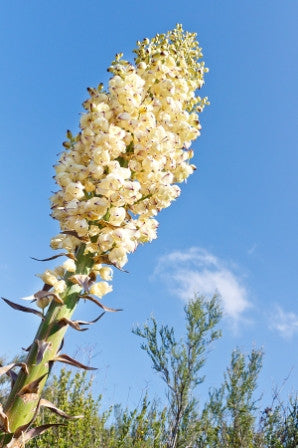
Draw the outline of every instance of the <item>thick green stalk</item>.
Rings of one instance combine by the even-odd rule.
[[[27,358],[26,362],[28,369],[29,375],[21,370],[8,398],[4,410],[8,418],[11,433],[15,433],[16,429],[30,422],[34,415],[40,396],[42,389],[46,382],[49,372],[49,361],[55,358],[63,340],[67,325],[62,326],[57,323],[63,318],[70,318],[74,311],[78,301],[81,291],[81,287],[72,283],[68,278],[72,274],[68,274],[65,279],[67,282],[67,288],[61,297],[64,301],[63,306],[53,301],[52,302],[43,321],[42,321],[35,337]],[[77,274],[88,274],[93,263],[91,257],[84,255],[84,245],[81,245],[77,252]],[[23,388],[44,375],[44,377],[39,384],[37,395],[28,395],[22,397],[18,395]],[[38,364],[36,364],[37,347],[36,340],[45,341],[50,344],[43,357],[42,361]],[[8,442],[6,438],[4,443]]]

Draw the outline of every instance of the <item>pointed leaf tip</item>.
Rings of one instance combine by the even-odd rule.
[[[0,376],[6,374],[12,369],[15,367],[21,367],[21,368],[25,374],[29,374],[27,364],[23,362],[16,362],[5,366],[0,366]]]
[[[8,433],[11,432],[9,426],[9,421],[7,416],[3,410],[3,408],[1,404],[0,405],[0,427],[3,431]]]
[[[9,300],[3,297],[1,297],[3,301],[5,301],[8,305],[14,309],[18,310],[23,312],[30,313],[34,314],[38,316],[43,320],[44,318],[43,314],[39,311],[35,309],[23,306]]]
[[[41,290],[37,292],[34,295],[35,300],[40,300],[48,297],[49,299],[51,298],[57,303],[62,305],[64,302],[58,295],[51,291]]]
[[[41,259],[33,257],[29,257],[35,261],[43,262],[48,261],[50,261],[58,258],[63,256],[67,256],[69,254],[65,253],[59,253],[61,254],[57,254],[47,258]]]
[[[82,295],[80,298],[86,299],[91,301],[97,305],[105,311],[108,312],[116,312],[123,311],[123,309],[116,309],[109,307],[108,307],[104,305],[96,299],[93,297],[89,295]]]
[[[62,354],[57,356],[51,361],[57,361],[65,363],[71,365],[75,367],[84,369],[85,370],[97,370],[97,368],[87,366],[72,358],[68,355],[66,354]]]
[[[88,329],[86,328],[81,328],[80,325],[80,321],[73,321],[69,319],[64,317],[65,318],[61,318],[58,322],[59,327],[64,327],[62,326],[68,325],[72,328],[78,331],[85,331]]]
[[[65,424],[61,423],[52,423],[48,424],[45,424],[31,429],[25,432],[22,432],[17,438],[15,437],[3,448],[23,448],[28,441],[42,434],[48,429],[52,427],[65,426]]]
[[[42,360],[44,355],[47,350],[51,345],[51,343],[44,340],[40,340],[36,339],[35,341],[37,345],[37,346],[36,365],[40,364]]]
[[[91,321],[85,321],[81,320],[73,321],[67,318],[61,318],[58,323],[60,326],[69,325],[73,328],[78,331],[85,331],[88,329],[86,328],[82,328],[81,325],[91,325],[97,322],[105,313],[106,312],[102,312],[98,317]]]
[[[41,376],[35,380],[34,380],[28,384],[24,385],[18,393],[18,396],[22,397],[23,396],[27,394],[37,394],[39,390],[39,385],[42,380],[49,374],[47,372]]]
[[[66,413],[62,410],[58,408],[52,403],[49,401],[45,399],[41,399],[40,402],[40,406],[46,407],[47,408],[58,415],[64,418],[69,419],[77,419],[82,418],[85,416],[83,415],[72,416]]]

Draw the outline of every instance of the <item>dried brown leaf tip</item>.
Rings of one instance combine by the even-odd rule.
[[[18,376],[19,375],[12,370],[9,370],[7,373],[8,377],[9,376],[11,380],[11,389],[12,389]]]
[[[22,300],[31,300],[31,302],[36,302],[37,306],[42,309],[46,308],[52,300],[60,305],[64,305],[64,301],[54,292],[49,290],[53,287],[50,285],[44,284],[44,285],[43,289],[38,291],[32,295],[27,297],[23,297]]]
[[[13,368],[17,367],[21,367],[24,373],[29,374],[27,364],[23,362],[15,362],[17,363],[12,363],[5,366],[0,366],[0,376],[6,374],[8,374]]]
[[[61,254],[57,254],[53,256],[47,258],[41,259],[33,257],[29,257],[32,259],[36,261],[43,262],[50,261],[58,258],[64,256],[68,256],[68,254],[66,253],[59,253]]]
[[[18,374],[12,370],[16,367],[21,367],[21,370],[27,375],[29,374],[28,367],[26,363],[22,362],[15,362],[17,363],[12,363],[8,365],[4,366],[0,366],[0,376],[5,374],[10,377],[11,381],[12,388],[18,376]]]
[[[30,313],[34,314],[44,319],[44,318],[43,314],[39,311],[35,309],[23,306],[9,300],[2,297],[2,300],[6,303],[12,308],[23,312]]]
[[[44,285],[42,289],[44,291],[49,291],[52,287],[52,285],[45,283],[44,284]]]
[[[42,360],[47,349],[51,347],[51,343],[44,340],[38,340],[38,339],[35,341],[37,345],[36,365],[40,364]]]
[[[84,369],[85,370],[97,370],[97,368],[87,366],[72,358],[68,355],[66,354],[62,354],[57,356],[51,361],[57,361],[65,363],[75,367]]]
[[[49,300],[53,299],[56,303],[60,304],[64,304],[64,302],[58,295],[53,292],[49,291],[41,290],[34,294],[34,299],[38,301],[36,302],[40,302],[44,299],[49,299]]]
[[[32,346],[32,344],[31,344],[26,348],[22,347],[22,351],[23,350],[27,352],[29,352]]]
[[[61,318],[58,322],[59,327],[62,327],[68,325],[72,328],[78,331],[85,331],[88,329],[86,328],[81,328],[80,323],[82,321],[73,321],[67,318]]]
[[[108,307],[104,305],[92,296],[88,295],[82,295],[81,298],[92,301],[94,303],[105,311],[108,312],[116,312],[123,311],[123,309],[116,309],[109,307]]]
[[[0,405],[0,428],[5,432],[9,433],[10,431],[9,425],[9,421],[7,416],[3,410],[3,408],[1,404]]]
[[[22,432],[18,437],[14,437],[4,448],[23,448],[28,441],[44,433],[48,429],[53,427],[64,426],[64,424],[62,423],[53,423],[49,424],[45,424],[35,428],[31,428],[31,429],[25,432]]]
[[[17,395],[20,396],[22,399],[24,395],[29,394],[38,394],[39,390],[39,386],[41,381],[49,374],[47,373],[44,374],[35,380],[34,380],[28,384],[23,386]]]
[[[91,325],[95,323],[101,318],[102,318],[105,313],[106,312],[102,312],[98,317],[91,321],[85,321],[81,320],[73,321],[69,319],[65,318],[60,319],[58,323],[61,327],[65,325],[69,325],[70,326],[74,329],[78,331],[86,331],[87,329],[88,328],[83,328],[80,326]]]
[[[117,266],[118,265],[110,261],[108,256],[106,255],[101,255],[94,258],[95,263],[102,263],[108,265],[113,266],[122,272],[129,273],[129,272],[121,267]]]
[[[72,416],[66,413],[62,410],[58,408],[52,403],[49,401],[45,399],[41,399],[40,402],[40,406],[46,407],[47,408],[56,414],[64,418],[69,419],[77,419],[82,418],[85,416],[83,415]]]

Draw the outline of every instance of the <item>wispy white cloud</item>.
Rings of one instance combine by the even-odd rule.
[[[239,319],[243,312],[248,309],[251,305],[247,297],[247,291],[241,279],[235,272],[235,266],[232,267],[227,263],[202,248],[193,247],[183,251],[174,251],[160,258],[154,273],[159,278],[166,282],[171,292],[185,301],[189,300],[196,294],[202,294],[208,296],[212,296],[216,291],[221,296],[225,314],[235,320]]]
[[[248,255],[250,255],[254,254],[257,248],[257,244],[255,242],[247,251]]]
[[[289,339],[293,337],[295,333],[298,333],[298,315],[293,312],[287,312],[283,310],[280,306],[276,305],[275,308],[270,317],[270,328],[273,330],[278,331],[281,336],[287,339]]]

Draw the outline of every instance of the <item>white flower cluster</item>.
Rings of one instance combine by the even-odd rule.
[[[139,243],[150,241],[156,237],[158,222],[154,218],[160,210],[170,205],[180,194],[180,188],[175,184],[185,180],[196,168],[188,162],[194,154],[190,148],[191,142],[200,135],[199,113],[208,101],[196,96],[196,91],[202,87],[204,74],[207,70],[200,60],[202,55],[194,34],[184,32],[180,24],[175,29],[164,35],[158,35],[151,40],[147,39],[137,43],[135,66],[124,60],[121,55],[117,55],[109,70],[112,74],[107,92],[101,85],[96,89],[89,89],[90,97],[83,105],[86,110],[80,121],[81,132],[75,137],[68,133],[69,140],[63,144],[66,148],[56,166],[56,181],[60,188],[52,197],[52,216],[60,221],[61,233],[51,240],[52,249],[64,249],[73,254],[82,240],[85,245],[85,252],[93,254],[95,260],[105,259],[107,263],[122,268],[127,261],[127,254],[134,251]],[[94,270],[104,280],[111,278],[111,273],[104,273],[102,265],[94,264]],[[92,286],[100,296],[108,287],[94,286],[107,283],[101,282]],[[76,269],[69,261],[64,269],[72,271]],[[57,283],[51,278],[53,286]]]

